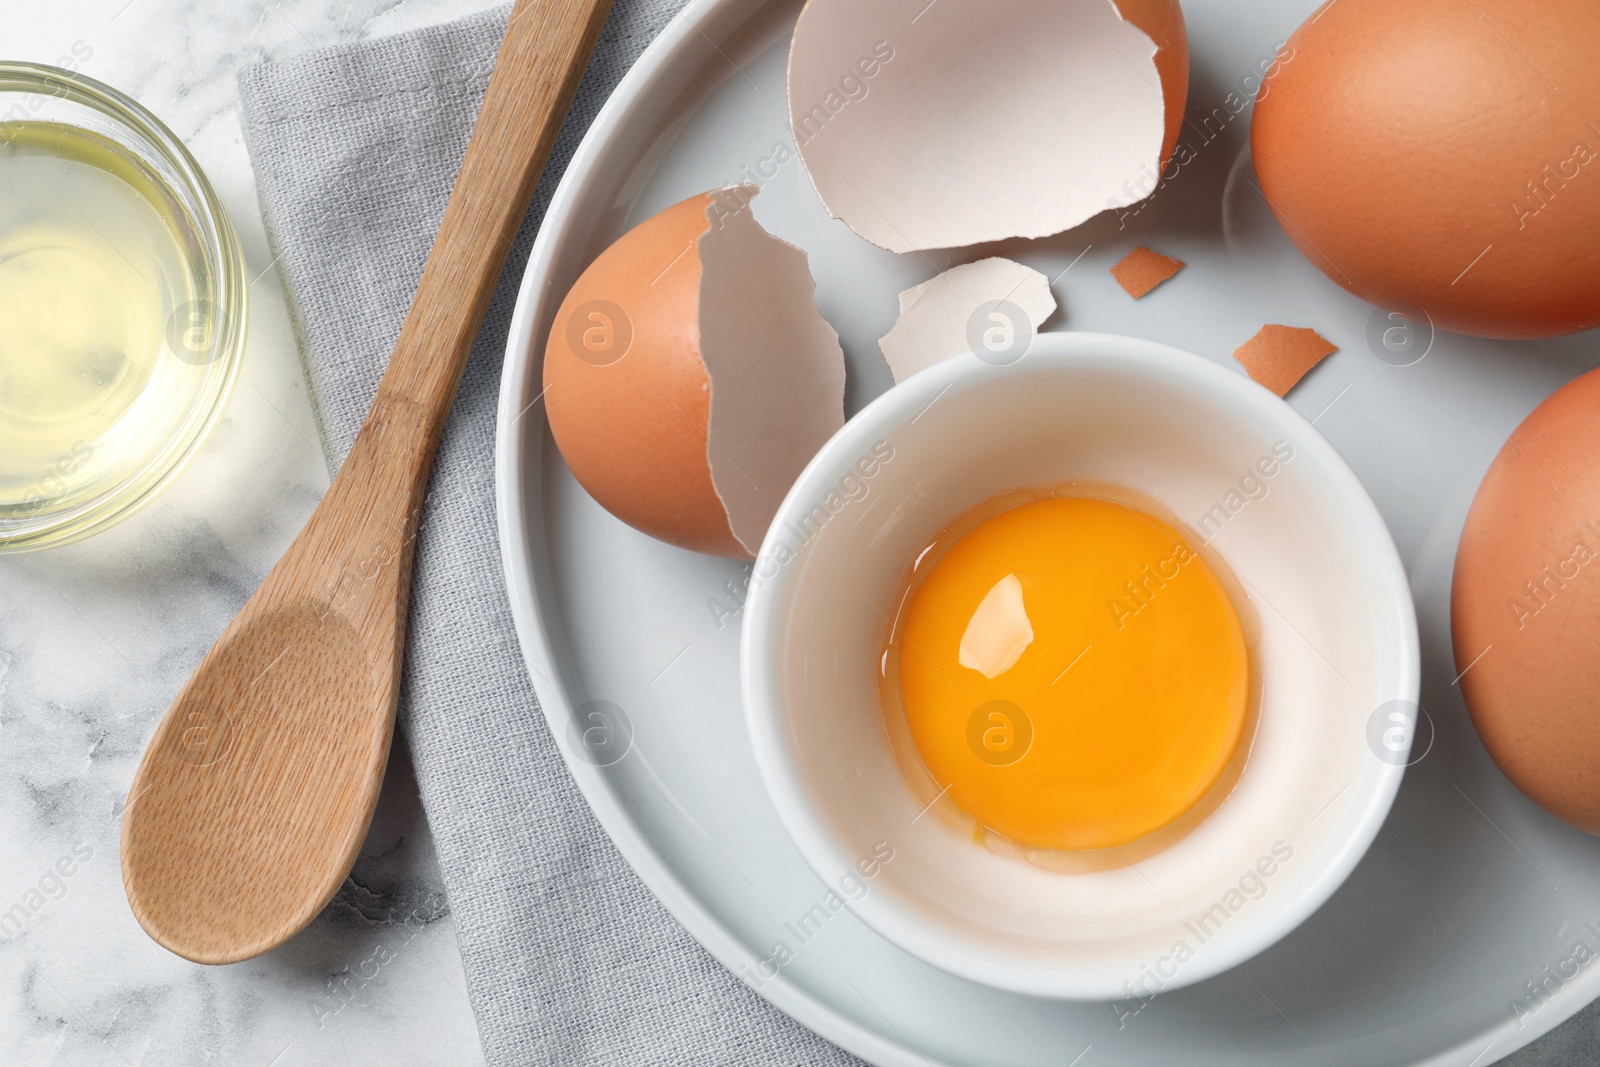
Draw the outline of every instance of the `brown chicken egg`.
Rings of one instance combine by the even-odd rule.
[[[1600,325],[1600,62],[1600,4],[1585,0],[1330,0],[1291,36],[1279,67],[1262,89],[1253,117],[1252,148],[1261,192],[1292,241],[1331,279],[1361,298],[1384,307],[1423,311],[1439,328],[1487,337],[1514,339],[1561,335]]]
[[[749,210],[756,186],[736,186],[691,197],[636,226],[603,252],[574,283],[553,321],[545,353],[543,393],[553,438],[577,480],[608,511],[646,534],[691,550],[739,558],[754,558],[779,504],[801,469],[843,421],[844,361],[837,335],[817,310],[805,252],[765,232]]]
[[[1453,647],[1461,687],[1474,723],[1488,751],[1508,777],[1542,807],[1583,830],[1600,834],[1600,575],[1600,371],[1591,371],[1551,395],[1514,431],[1488,471],[1469,512],[1458,549],[1452,592]]]

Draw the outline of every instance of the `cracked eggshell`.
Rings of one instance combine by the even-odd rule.
[[[758,188],[736,186],[691,197],[636,226],[603,252],[574,283],[552,325],[544,362],[545,401],[554,440],[579,483],[610,513],[651,536],[687,549],[736,558],[753,558],[784,495],[817,449],[843,424],[844,361],[836,333],[814,306],[814,286],[804,251],[765,232],[748,207]]]
[[[1172,157],[1184,119],[1190,70],[1190,61],[1186,26],[1178,0],[1115,0],[1115,6],[1124,19],[1145,33],[1157,45],[1153,60],[1158,73],[1165,109],[1165,125],[1160,156],[1160,169],[1164,169]],[[1158,173],[1151,177],[1150,192],[1159,177]]]
[[[955,267],[899,294],[900,316],[891,330],[878,343],[896,384],[946,359],[984,346],[989,329],[999,329],[1019,334],[1025,328],[1029,335],[1058,307],[1044,274],[1005,258],[993,257]],[[1013,310],[997,306],[1002,301],[1012,305]]]
[[[918,0],[808,0],[795,27],[788,64],[788,104],[796,146],[816,191],[830,214],[876,245],[895,252],[962,246],[1017,237],[1038,238],[1070,229],[1106,209],[1126,206],[1155,191],[1161,168],[1175,146],[1187,92],[1189,47],[1177,0],[989,0],[983,4]]]

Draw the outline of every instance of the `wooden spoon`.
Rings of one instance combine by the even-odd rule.
[[[331,898],[352,867],[374,811],[391,742],[401,665],[416,531],[431,465],[457,386],[495,285],[609,9],[612,0],[521,0],[516,4],[461,168],[426,268],[371,410],[342,469],[301,534],[204,659],[157,728],[130,790],[122,828],[122,877],[134,915],[153,940],[187,959],[216,965],[251,958],[301,931]]]

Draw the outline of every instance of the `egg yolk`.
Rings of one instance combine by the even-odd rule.
[[[1173,527],[1151,515],[1102,499],[1049,497],[995,514],[955,540],[912,590],[892,638],[902,707],[921,759],[953,803],[983,825],[1025,846],[1071,850],[1106,849],[1130,843],[1176,820],[1213,786],[1234,754],[1244,728],[1249,687],[1248,652],[1236,608],[1216,574]]]

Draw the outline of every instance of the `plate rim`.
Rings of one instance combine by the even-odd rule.
[[[559,736],[573,708],[559,677],[550,636],[538,607],[539,585],[534,547],[544,545],[543,530],[526,528],[522,521],[527,488],[543,489],[542,473],[528,459],[515,426],[535,401],[522,407],[530,377],[539,367],[533,328],[546,314],[547,269],[573,234],[573,208],[598,160],[648,90],[684,63],[702,71],[707,64],[689,54],[698,40],[713,47],[768,7],[797,0],[688,0],[621,78],[596,115],[568,163],[542,219],[519,286],[504,352],[495,431],[495,504],[503,576],[519,646],[540,709],[553,736]],[[844,1050],[880,1067],[950,1067],[855,1022],[781,973],[757,988],[738,976],[760,961],[661,860],[597,768],[576,760],[558,743],[557,748],[589,807],[627,863],[683,929],[745,986],[800,1024]],[[1510,1018],[1424,1060],[1415,1061],[1412,1067],[1486,1067],[1554,1030],[1600,996],[1600,968],[1585,968],[1519,1029]],[[726,25],[728,34],[707,35],[711,23]],[[1507,1042],[1491,1062],[1480,1058],[1503,1041]],[[535,459],[543,456],[543,443],[529,450]]]

